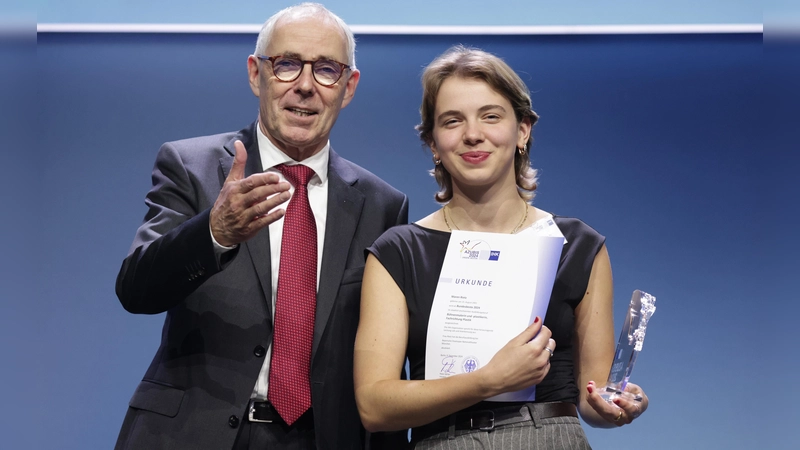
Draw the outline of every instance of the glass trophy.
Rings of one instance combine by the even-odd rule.
[[[600,394],[606,401],[610,402],[616,398],[621,397],[634,401],[641,401],[642,397],[625,391],[638,354],[641,350],[648,322],[655,310],[655,297],[643,291],[635,290],[631,299],[630,305],[625,322],[621,331],[616,349],[615,356],[605,388],[600,390]]]

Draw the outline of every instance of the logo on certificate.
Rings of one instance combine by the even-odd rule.
[[[472,356],[468,356],[463,360],[462,364],[462,368],[465,373],[469,373],[474,371],[479,368],[479,364],[478,359]]]
[[[492,250],[490,245],[486,241],[475,239],[467,239],[459,243],[461,247],[459,251],[462,259],[496,261],[499,259],[500,254],[500,250]]]

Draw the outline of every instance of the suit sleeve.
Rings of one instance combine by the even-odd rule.
[[[404,193],[402,196],[402,204],[399,210],[398,215],[394,225],[403,225],[408,223],[408,211],[409,205],[408,198]]]
[[[158,154],[152,176],[153,185],[145,200],[148,210],[143,223],[138,229],[129,254],[124,260],[116,281],[116,293],[124,308],[132,313],[157,314],[168,310],[181,302],[212,275],[220,271],[221,267],[214,252],[209,229],[209,207],[201,204],[199,187],[195,177],[191,176],[179,153],[170,143],[162,145]]]

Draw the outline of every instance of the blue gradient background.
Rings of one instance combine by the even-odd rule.
[[[533,162],[542,175],[536,206],[559,214],[581,218],[606,236],[615,276],[617,333],[633,289],[645,289],[658,297],[657,309],[633,377],[650,395],[651,407],[634,425],[615,430],[586,429],[594,449],[758,448],[791,449],[800,446],[799,392],[793,378],[800,368],[796,319],[800,310],[794,285],[798,270],[798,135],[796,123],[800,69],[797,41],[762,45],[761,34],[655,36],[358,36],[358,64],[363,76],[354,101],[340,116],[331,141],[340,154],[365,166],[410,196],[412,221],[433,211],[435,183],[427,174],[431,159],[416,137],[422,66],[454,43],[472,44],[503,56],[528,84],[541,119],[534,132]],[[258,106],[247,85],[245,60],[256,39],[251,35],[39,34],[35,56],[0,48],[18,70],[1,71],[6,174],[2,179],[4,211],[0,328],[3,394],[0,448],[111,449],[130,398],[158,346],[163,316],[134,316],[123,311],[114,294],[114,279],[145,211],[143,201],[157,149],[163,141],[239,129],[255,119]],[[61,21],[56,7],[41,11],[39,22]],[[174,22],[167,11],[163,17],[151,7],[151,21]],[[605,23],[636,23],[635,15],[608,19]],[[394,23],[375,19],[355,20],[342,13],[350,23]],[[96,21],[87,8],[82,15],[76,22]],[[34,124],[16,126],[20,117]]]
[[[608,0],[601,2],[590,0],[564,0],[556,2],[543,0],[515,0],[493,1],[469,0],[445,0],[441,1],[415,0],[396,1],[330,0],[323,3],[350,24],[449,25],[553,25],[576,24],[644,24],[705,23],[762,23],[763,2],[756,0],[653,0],[646,2],[634,0]],[[59,22],[142,23],[260,23],[275,11],[298,2],[283,0],[267,2],[255,0],[237,0],[229,5],[213,0],[136,0],[33,0],[41,23]],[[776,8],[791,0],[770,0],[772,8]]]

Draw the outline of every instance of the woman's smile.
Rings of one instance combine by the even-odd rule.
[[[490,156],[490,152],[476,151],[472,151],[470,152],[464,153],[460,155],[462,159],[469,163],[474,164],[479,164],[486,160]]]

